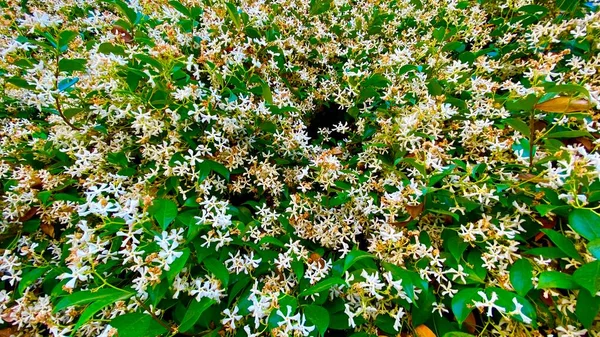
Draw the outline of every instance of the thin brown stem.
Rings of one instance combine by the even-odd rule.
[[[152,312],[152,310],[141,301],[139,300],[137,300],[137,301],[143,309],[147,311],[155,321],[165,328],[169,331],[171,331],[173,330],[171,325],[163,321]]]
[[[530,130],[529,143],[529,172],[531,172],[533,168],[533,156],[534,158],[533,152],[535,140],[535,125],[534,110],[530,113],[529,126]]]

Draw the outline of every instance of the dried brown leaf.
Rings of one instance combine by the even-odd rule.
[[[40,226],[42,232],[49,236],[53,238],[54,236],[55,231],[54,226],[45,222],[42,222]]]
[[[133,36],[126,30],[122,27],[115,25],[111,28],[111,32],[116,35],[120,36],[123,40],[124,42],[129,43],[133,41]]]
[[[411,219],[415,219],[416,218],[423,212],[424,208],[424,203],[422,202],[415,206],[409,205],[407,205],[405,206],[407,211],[411,217]]]

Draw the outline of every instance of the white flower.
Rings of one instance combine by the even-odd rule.
[[[507,314],[512,315],[518,315],[522,320],[525,324],[530,324],[532,321],[532,319],[524,315],[522,312],[523,305],[519,303],[516,297],[511,301],[515,304],[516,308],[512,311]]]
[[[399,307],[394,316],[394,320],[395,320],[393,327],[396,331],[400,331],[400,330],[402,327],[402,319],[405,315],[405,313],[404,308],[400,307]]]
[[[227,316],[221,320],[223,321],[221,321],[223,325],[228,325],[234,330],[236,329],[235,322],[239,321],[242,317],[241,315],[236,315],[240,309],[236,306],[233,311],[232,313],[229,308],[228,308],[223,311],[223,315]]]
[[[566,330],[564,327],[560,326],[555,329],[558,331],[558,337],[577,337],[586,335],[587,331],[586,329],[578,330],[575,326],[569,325],[568,325]]]
[[[56,278],[60,279],[71,278],[65,285],[66,288],[73,289],[75,286],[77,280],[84,281],[88,280],[90,277],[90,272],[89,274],[90,266],[83,266],[80,264],[76,264],[78,265],[74,265],[68,266],[72,273],[63,273]]]
[[[495,304],[495,301],[499,300],[498,299],[497,293],[493,292],[492,293],[490,299],[488,299],[486,293],[482,291],[479,291],[478,294],[482,297],[483,301],[482,302],[478,301],[473,301],[476,307],[479,309],[487,308],[487,316],[490,317],[492,316],[492,311],[494,308],[498,311],[505,314],[506,310],[505,309]]]

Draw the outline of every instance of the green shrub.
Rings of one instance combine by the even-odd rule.
[[[393,336],[596,336],[600,328],[600,173],[598,95],[600,91],[600,15],[595,4],[576,0],[536,1],[532,0],[260,1],[229,2],[211,1],[3,1],[0,34],[0,277],[0,335],[43,336]]]

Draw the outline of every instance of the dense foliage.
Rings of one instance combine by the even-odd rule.
[[[595,4],[575,1],[341,0],[157,1],[1,0],[0,53],[0,334],[30,336],[370,336],[598,336],[600,300],[600,124],[597,112],[600,87],[600,12]]]

